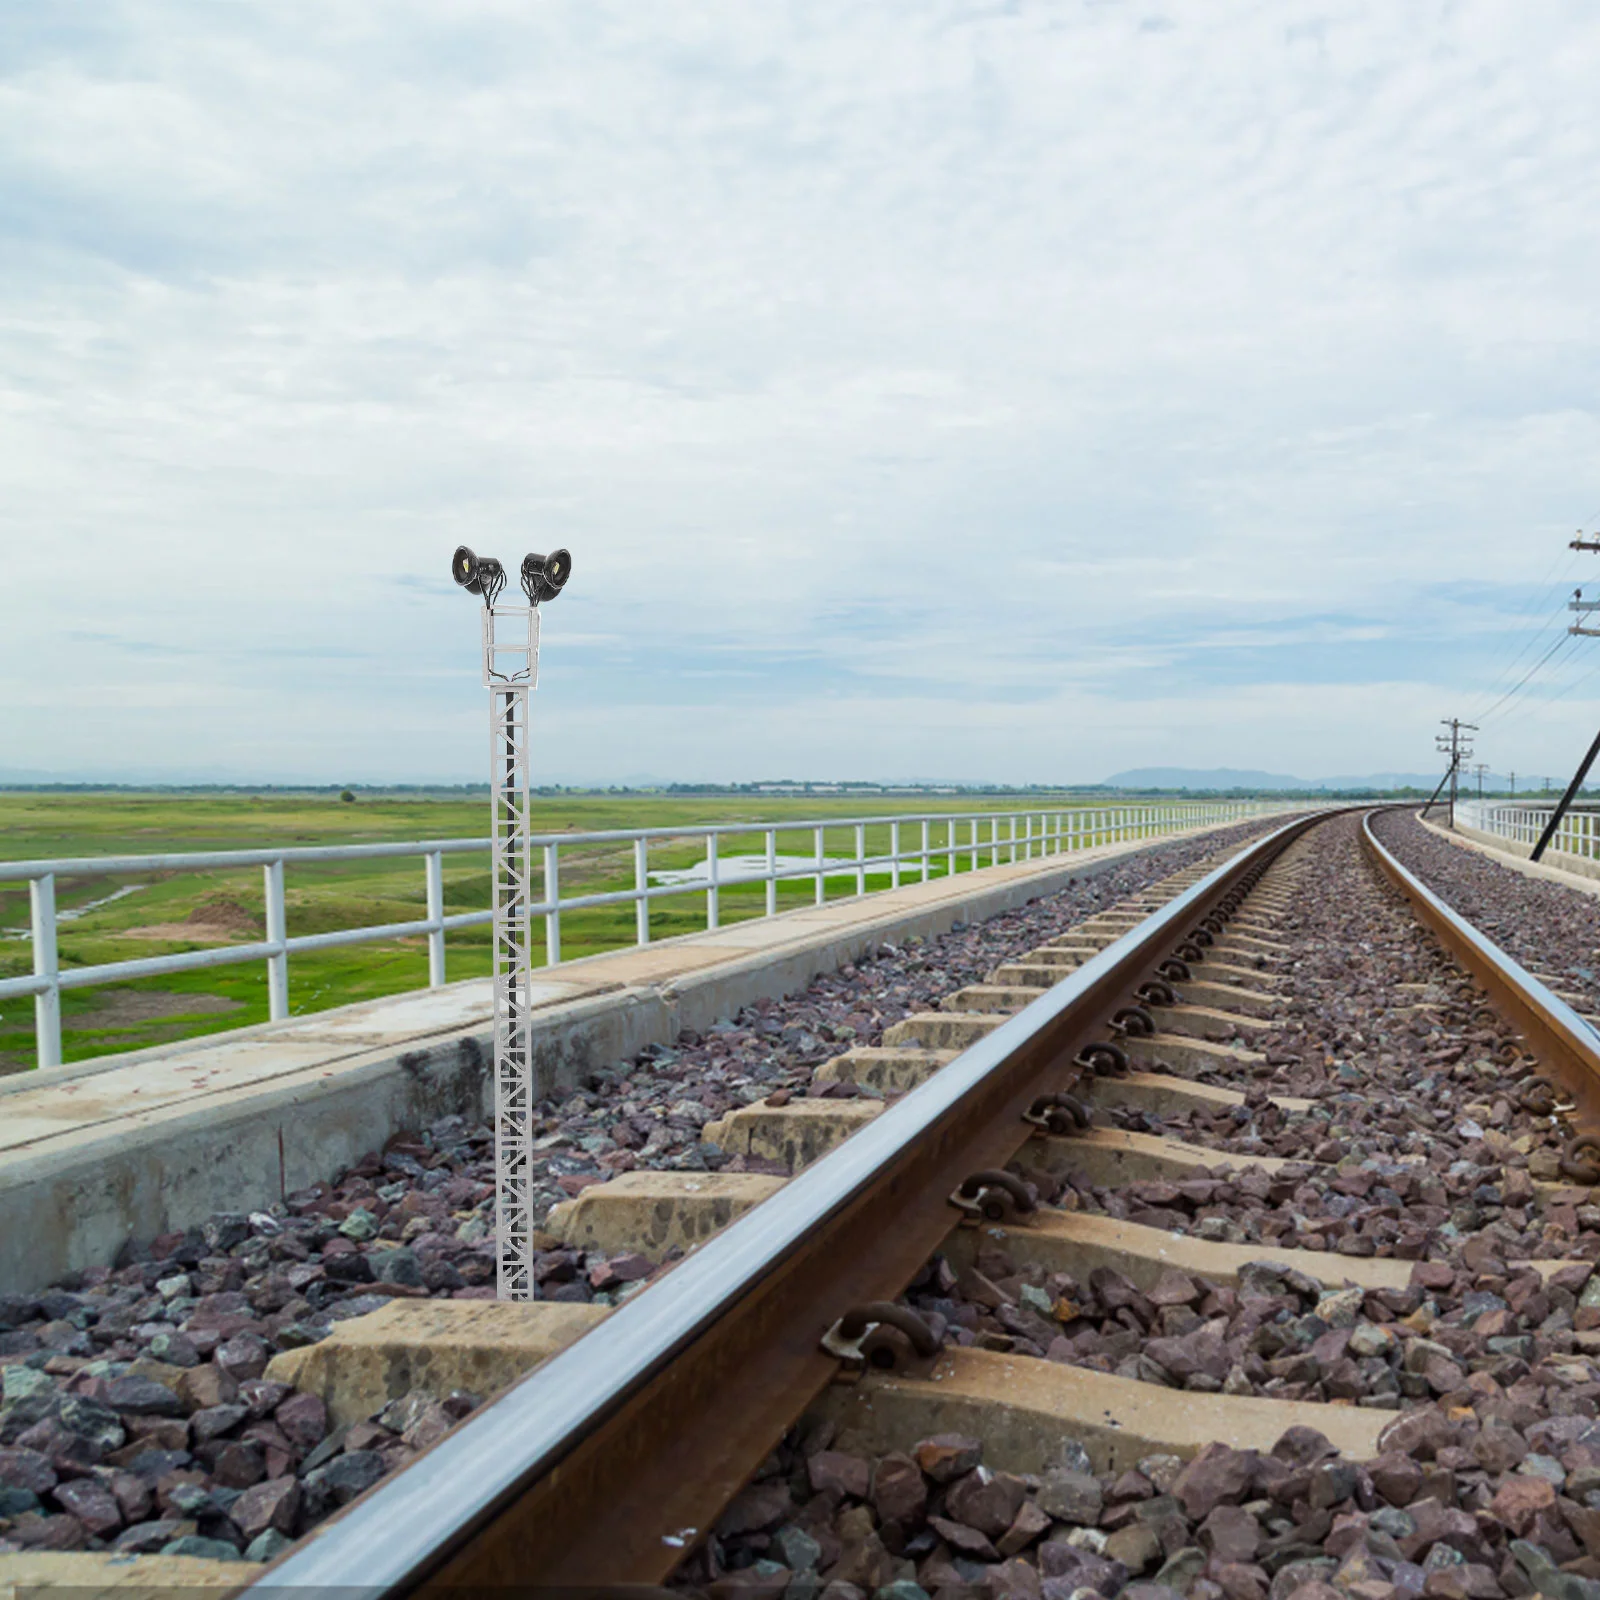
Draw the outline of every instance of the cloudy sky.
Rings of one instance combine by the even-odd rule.
[[[501,556],[567,544],[575,577],[548,614],[537,714],[544,779],[836,777],[1088,782],[1133,765],[1253,766],[1308,775],[1430,767],[1437,718],[1482,712],[1561,638],[1563,598],[1600,568],[1564,542],[1599,519],[1600,12],[1575,0],[1191,0],[578,3],[108,1],[0,11],[0,772],[330,781],[475,780],[487,758],[473,606],[447,579],[457,541]],[[1479,752],[1501,769],[1570,768],[1600,715],[1600,641],[1568,642],[1486,722]]]

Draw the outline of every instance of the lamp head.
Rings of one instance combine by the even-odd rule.
[[[468,546],[462,545],[457,547],[452,560],[452,574],[455,582],[466,589],[469,594],[481,593],[481,585],[478,570],[479,565],[477,557]]]
[[[541,601],[554,599],[566,585],[571,571],[571,556],[565,548],[559,548],[546,555],[530,553],[524,557],[520,573],[522,586],[531,604],[537,606]]]
[[[504,570],[499,561],[491,557],[477,557],[470,547],[463,545],[457,548],[452,559],[452,575],[456,583],[466,589],[469,594],[482,595],[486,605],[492,608],[495,600],[506,581]]]

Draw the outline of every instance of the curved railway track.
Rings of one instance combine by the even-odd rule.
[[[1600,1241],[1590,1188],[1599,1181],[1600,1038],[1583,1018],[1446,907],[1379,844],[1367,819],[1346,812],[1310,815],[1103,914],[818,1071],[888,1091],[891,1100],[769,1098],[706,1130],[722,1147],[784,1161],[791,1178],[641,1172],[588,1190],[550,1221],[567,1239],[622,1249],[642,1230],[702,1245],[439,1442],[268,1567],[256,1582],[391,1594],[462,1585],[785,1589],[797,1567],[866,1592],[896,1582],[1033,1594],[1045,1580],[1109,1594],[1142,1576],[1200,1600],[1258,1600],[1336,1577],[1345,1595],[1546,1593],[1591,1600],[1587,1533],[1600,1556],[1600,1497],[1600,1371],[1587,1363],[1600,1318],[1587,1286]],[[1373,918],[1371,938],[1325,934],[1314,960],[1295,941],[1344,915]]]

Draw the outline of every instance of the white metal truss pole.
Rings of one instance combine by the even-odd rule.
[[[533,964],[531,950],[532,863],[530,793],[530,694],[537,682],[539,619],[537,607],[486,608],[483,612],[484,682],[490,693],[491,835],[493,902],[493,946],[497,1288],[499,1299],[523,1301],[533,1299],[531,1169],[533,1085],[530,1008]]]

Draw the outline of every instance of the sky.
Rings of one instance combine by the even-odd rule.
[[[475,603],[449,583],[457,542],[516,564],[524,551],[569,547],[575,575],[544,616],[535,781],[834,779],[1089,783],[1127,766],[1251,767],[1302,775],[1429,770],[1441,716],[1484,721],[1476,752],[1497,770],[1571,770],[1600,722],[1600,641],[1563,638],[1565,597],[1586,580],[1600,597],[1600,555],[1565,548],[1599,521],[1600,10],[1569,0],[958,3],[954,0],[672,4],[149,0],[60,8],[0,0],[0,777],[419,783],[482,780],[488,752]]]

